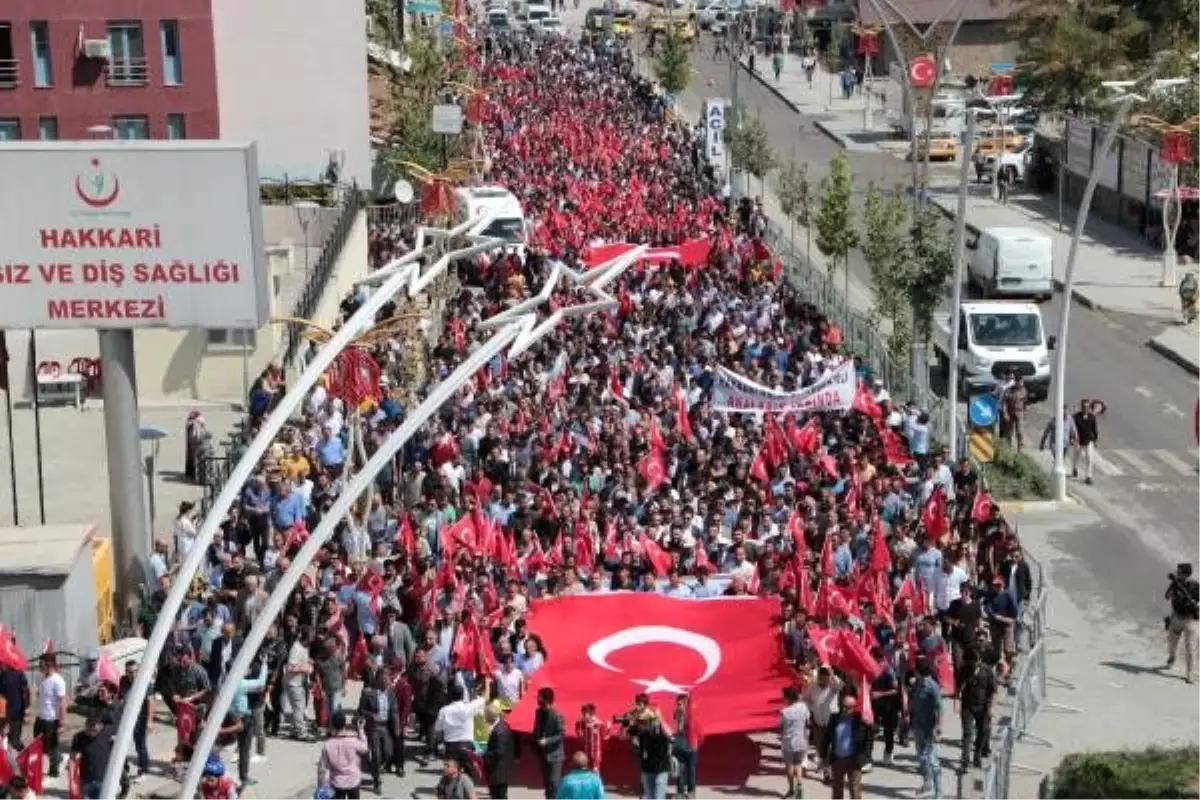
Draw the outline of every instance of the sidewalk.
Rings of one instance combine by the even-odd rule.
[[[881,150],[907,150],[908,142],[894,139],[891,123],[898,118],[902,107],[902,88],[887,76],[875,76],[870,83],[870,109],[867,108],[868,91],[857,93],[848,99],[844,99],[837,75],[829,72],[820,64],[816,67],[811,87],[800,65],[800,56],[793,54],[786,55],[778,82],[774,77],[770,56],[756,55],[754,72],[750,72],[747,59],[741,61],[745,74],[757,81],[797,113],[812,117],[816,127],[849,151],[870,152]]]
[[[1090,308],[1149,317],[1176,324],[1180,321],[1179,299],[1175,288],[1159,286],[1163,255],[1136,234],[1095,217],[1090,217],[1080,244],[1073,290],[1074,299]],[[992,200],[990,184],[970,184],[967,217],[968,224],[978,229],[1009,226],[1033,228],[1050,236],[1054,248],[1053,272],[1056,285],[1062,289],[1076,209],[1064,206],[1061,227],[1058,221],[1058,207],[1054,198],[1023,192],[1011,196],[1007,206]],[[930,198],[953,220],[957,209],[957,183],[930,186]],[[1179,265],[1179,271],[1196,267]]]

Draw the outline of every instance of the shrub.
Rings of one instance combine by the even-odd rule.
[[[997,439],[994,460],[986,469],[986,474],[993,497],[999,500],[1022,500],[1045,499],[1052,497],[1052,484],[1049,475],[1034,458],[1022,452],[1017,452]]]
[[[1052,774],[1049,796],[1055,798],[1197,798],[1200,779],[1200,750],[1194,747],[1176,749],[1152,748],[1142,751],[1099,752],[1071,754],[1062,760]]]

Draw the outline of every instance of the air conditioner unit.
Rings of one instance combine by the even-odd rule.
[[[82,54],[85,58],[94,59],[101,59],[110,60],[112,54],[111,45],[109,39],[88,39],[83,42]]]

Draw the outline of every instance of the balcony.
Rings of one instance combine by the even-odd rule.
[[[14,59],[0,59],[0,89],[9,89],[19,87],[19,78],[20,66],[18,61]]]
[[[129,58],[122,60],[111,60],[107,66],[106,75],[106,84],[111,87],[127,87],[146,86],[149,81],[149,73],[146,58]]]

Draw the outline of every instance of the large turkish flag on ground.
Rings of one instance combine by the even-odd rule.
[[[699,729],[706,735],[773,729],[783,688],[791,682],[778,629],[780,606],[775,598],[693,600],[641,593],[613,593],[565,597],[534,602],[529,619],[529,630],[542,638],[548,658],[544,667],[535,674],[525,698],[512,712],[509,722],[516,731],[532,732],[537,690],[545,685],[555,688],[557,707],[572,726],[585,702],[596,704],[598,717],[607,720],[632,708],[634,695],[644,691],[668,716],[678,693],[692,693],[700,703]]]

